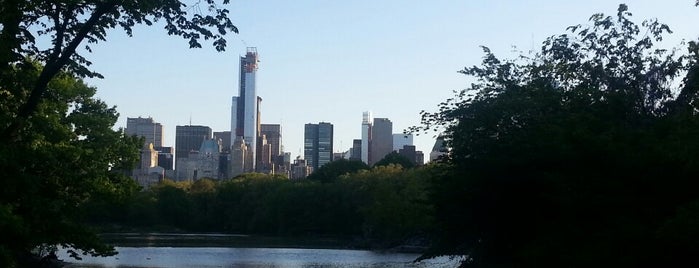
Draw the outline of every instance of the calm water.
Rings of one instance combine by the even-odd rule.
[[[67,267],[241,267],[248,268],[301,267],[321,267],[325,268],[340,267],[455,267],[457,262],[448,258],[440,258],[418,263],[411,262],[419,255],[402,253],[383,253],[361,250],[274,248],[237,248],[215,247],[117,247],[119,254],[115,256],[94,258],[95,257],[83,256],[83,261],[76,261],[70,258],[64,249],[59,252],[59,258],[74,263]]]

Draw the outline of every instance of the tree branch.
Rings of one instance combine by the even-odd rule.
[[[98,4],[91,16],[79,30],[75,37],[60,53],[60,57],[54,60],[49,58],[40,74],[38,79],[27,100],[20,108],[18,113],[11,124],[3,131],[2,138],[6,141],[18,141],[18,137],[19,131],[26,122],[35,112],[43,96],[47,89],[47,86],[50,81],[68,62],[75,53],[76,48],[87,36],[90,32],[94,30],[93,28],[104,15],[116,7],[115,0]],[[63,38],[61,35],[56,38]],[[51,55],[55,54],[55,50]]]

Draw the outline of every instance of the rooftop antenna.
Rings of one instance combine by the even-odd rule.
[[[192,124],[192,115],[190,111],[189,125],[191,126]]]

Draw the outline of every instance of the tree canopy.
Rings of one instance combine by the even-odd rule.
[[[95,98],[95,89],[86,85],[78,78],[66,73],[61,73],[48,84],[47,94],[52,97],[38,106],[36,114],[21,131],[22,141],[0,146],[0,169],[3,173],[0,194],[0,221],[3,226],[0,230],[0,262],[6,267],[15,265],[14,259],[38,246],[45,245],[65,245],[92,254],[111,254],[113,249],[100,243],[95,234],[82,223],[81,207],[85,202],[97,196],[104,198],[119,198],[138,189],[134,181],[117,171],[130,169],[138,158],[138,149],[142,143],[140,139],[128,137],[112,128],[118,116],[114,108]],[[1,99],[0,107],[3,111],[2,122],[7,122],[10,108],[16,104],[7,99]],[[27,79],[38,78],[27,74]]]
[[[115,28],[121,28],[130,36],[135,25],[163,25],[166,33],[187,39],[191,48],[201,47],[201,40],[211,40],[215,50],[222,51],[226,48],[225,34],[238,31],[229,18],[229,11],[213,0],[198,2],[193,6],[187,6],[182,1],[166,0],[130,1],[102,0],[61,1],[5,0],[0,3],[0,167],[2,187],[0,191],[0,266],[9,267],[28,264],[16,262],[22,256],[41,245],[65,245],[93,255],[112,254],[113,249],[99,242],[97,237],[81,220],[84,203],[95,198],[119,199],[135,190],[135,183],[118,171],[129,170],[136,159],[141,142],[112,129],[118,117],[116,110],[94,97],[95,89],[84,84],[83,78],[102,77],[99,73],[88,68],[91,63],[84,52],[89,53],[92,45],[107,40],[108,30]]]
[[[540,52],[513,60],[500,60],[486,47],[482,64],[460,70],[462,74],[476,77],[476,82],[440,105],[438,113],[424,113],[422,129],[443,126],[450,151],[444,176],[437,176],[433,192],[440,239],[425,257],[446,254],[464,254],[470,257],[462,264],[467,267],[521,266],[526,267],[555,267],[618,266],[625,267],[670,266],[684,262],[696,264],[696,232],[687,229],[698,216],[696,208],[699,197],[695,190],[699,183],[694,177],[699,168],[699,154],[697,105],[698,45],[689,41],[687,53],[659,48],[655,44],[671,31],[669,27],[655,20],[646,20],[640,25],[634,23],[626,5],[620,5],[616,16],[592,15],[589,25],[568,26],[567,33],[551,37],[544,41]]]
[[[350,173],[354,173],[363,170],[369,169],[369,166],[364,163],[365,162],[355,160],[340,159],[332,161],[322,166],[307,177],[309,180],[320,181],[325,183],[332,182],[336,180],[341,176]]]
[[[415,167],[415,163],[406,157],[402,155],[395,151],[393,151],[380,160],[374,164],[375,168],[377,166],[386,166],[390,164],[394,164],[402,166],[404,168],[411,168]]]

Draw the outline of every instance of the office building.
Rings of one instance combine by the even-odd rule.
[[[173,147],[156,147],[154,148],[158,153],[158,166],[163,167],[165,171],[166,170],[173,170],[174,160],[174,151]]]
[[[232,146],[231,133],[231,131],[222,131],[218,132],[213,132],[213,137],[215,141],[217,139],[221,141],[221,147],[220,145],[221,152],[222,152],[226,153],[230,151],[230,147]]]
[[[221,173],[220,175],[219,168],[219,163],[221,150],[220,149],[220,140],[216,139],[210,139],[202,142],[198,152],[198,159],[193,175],[194,179],[206,178],[217,179],[223,178]]]
[[[176,161],[175,166],[178,175],[178,179],[185,179],[186,174],[178,172],[185,166],[180,166],[184,159],[188,159],[191,152],[198,152],[203,142],[212,138],[212,130],[209,126],[188,125],[183,126],[176,126],[175,156]]]
[[[318,124],[306,124],[304,134],[304,158],[309,166],[310,166],[315,170],[333,160],[333,125],[325,122],[321,122]]]
[[[238,136],[234,141],[231,149],[230,156],[230,162],[228,178],[229,177],[233,178],[246,172],[246,158],[248,149],[245,142],[242,137]]]
[[[361,142],[362,140],[360,153],[361,155],[361,159],[364,163],[369,164],[371,163],[370,158],[371,154],[370,153],[370,148],[372,129],[372,115],[370,111],[363,112],[362,125]]]
[[[361,161],[361,155],[362,149],[361,151],[362,144],[362,140],[360,139],[355,139],[354,138],[352,147],[350,150],[350,156],[349,160],[357,161]]]
[[[247,148],[244,158],[253,160],[257,159],[255,155],[257,147],[259,122],[259,104],[262,99],[257,96],[256,85],[256,75],[258,67],[258,56],[256,48],[248,47],[245,56],[240,58],[239,95],[232,97],[231,122],[231,141],[234,143],[238,137],[244,142]],[[255,165],[254,160],[246,164],[247,168],[246,172],[254,171]]]
[[[145,138],[144,145],[153,144],[154,147],[161,147],[163,140],[163,128],[161,124],[156,122],[150,117],[146,118],[139,117],[137,118],[127,118],[127,123],[125,133],[130,136],[134,135]]]
[[[291,166],[290,168],[291,170],[290,179],[294,180],[298,180],[306,178],[309,175],[313,172],[313,167],[309,166],[307,160],[303,159],[297,158]]]
[[[282,155],[282,143],[281,124],[260,124],[260,133],[265,136],[270,148],[270,154],[273,160],[275,159],[279,159],[278,156]],[[278,162],[274,164],[276,164],[283,164],[283,161],[280,163],[277,160],[272,162]]]
[[[393,135],[393,151],[397,151],[401,149],[403,149],[404,146],[409,145],[414,145],[413,142],[413,134],[395,133]]]
[[[392,123],[389,119],[385,118],[374,118],[373,123],[371,127],[370,158],[369,165],[372,165],[382,159],[387,155],[393,151],[393,146]]]

